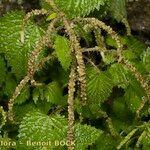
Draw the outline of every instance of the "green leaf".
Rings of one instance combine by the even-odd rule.
[[[41,101],[45,101],[44,102],[58,105],[62,105],[66,103],[66,101],[63,97],[62,90],[60,86],[57,82],[54,81],[52,82],[47,85],[46,85],[39,87],[34,88],[32,93],[32,97],[35,104],[36,104],[40,101],[42,104],[43,102]]]
[[[115,39],[113,39],[111,35],[107,35],[105,38],[105,41],[107,45],[112,47],[117,48],[118,47],[116,42]],[[124,36],[120,36],[118,35],[120,40],[123,45],[127,44],[128,40],[128,37]]]
[[[142,60],[145,68],[146,68],[147,72],[149,72],[150,74],[150,47],[148,47],[146,51],[143,52],[143,56]]]
[[[24,87],[21,92],[19,96],[16,98],[15,103],[16,104],[21,104],[28,100],[30,96],[30,89],[28,85]]]
[[[103,106],[102,108],[101,102],[99,102],[98,98],[97,101],[91,100],[92,99],[87,99],[87,105],[83,106],[81,104],[81,98],[79,96],[78,94],[78,96],[75,100],[75,109],[79,115],[80,115],[85,118],[96,119],[101,118],[103,117],[103,113],[101,113],[103,110]]]
[[[21,11],[13,11],[8,13],[7,14],[0,18],[0,42],[0,53],[4,53],[9,66],[13,67],[12,68],[12,72],[15,73],[16,77],[19,79],[25,75],[27,71],[27,63],[30,52],[34,49],[35,44],[39,39],[41,36],[43,32],[44,31],[32,23],[30,21],[27,25],[25,29],[25,40],[23,45],[20,40],[20,34],[22,22],[24,17],[24,13]]]
[[[78,123],[78,124],[75,125],[75,135],[76,143],[75,150],[79,150],[79,149],[81,150],[87,148],[87,146],[92,145],[98,138],[103,132],[100,130],[95,129],[95,128],[88,125],[82,125]]]
[[[60,103],[62,100],[62,91],[58,83],[56,82],[53,82],[49,83],[44,91],[44,96],[48,103],[49,102],[50,102],[54,104],[60,104]]]
[[[91,67],[87,69],[87,95],[90,100],[97,103],[97,104],[104,102],[108,98],[112,91],[113,85],[114,85],[111,79],[112,78],[109,78],[107,73],[105,72],[99,71],[101,70],[97,71],[92,67]]]
[[[75,31],[77,36],[83,38],[85,41],[87,45],[88,46],[89,46],[93,39],[92,40],[91,29],[87,27],[87,29],[85,29],[83,28],[83,24],[81,23],[77,23],[79,24],[75,25],[74,29]]]
[[[104,54],[102,51],[101,54],[103,61],[106,65],[109,64],[114,63],[116,60],[114,56],[116,56],[116,51],[113,50],[109,53]]]
[[[126,114],[127,111],[124,98],[120,97],[118,98],[116,98],[113,102],[113,107],[112,105],[113,112],[116,116],[120,118],[124,118]]]
[[[47,17],[46,21],[49,21],[57,17],[57,13],[53,13],[51,14]]]
[[[71,51],[70,44],[67,38],[61,36],[57,36],[55,42],[55,48],[58,59],[60,62],[62,66],[65,70],[69,69],[72,59],[71,56]]]
[[[3,92],[5,96],[6,94],[8,97],[12,96],[13,92],[14,92],[17,85],[17,83],[12,74],[10,73],[8,73],[5,80],[6,80],[5,84],[3,88]]]
[[[118,22],[122,21],[122,19],[127,17],[126,9],[125,4],[125,0],[111,0],[110,10],[111,14]]]
[[[54,1],[59,8],[66,13],[68,17],[71,18],[77,17],[84,16],[88,15],[90,12],[96,9],[99,10],[101,5],[104,5],[106,1],[107,0],[68,0],[62,1],[58,0],[54,0]]]
[[[141,142],[143,145],[143,150],[149,150],[150,144],[149,136],[150,132],[150,131],[146,131],[146,135],[143,137]],[[150,129],[150,128],[149,127],[149,129]]]
[[[145,44],[141,42],[134,37],[132,36],[128,37],[126,40],[126,44],[124,45],[126,45],[128,50],[133,52],[136,56],[140,57],[144,50],[146,50],[146,45],[143,45]]]
[[[0,87],[1,85],[5,80],[6,74],[6,72],[7,70],[5,61],[3,57],[1,55],[0,57]]]
[[[129,50],[125,50],[124,52],[123,50],[123,55],[126,60],[131,60],[129,61],[136,59],[137,57],[134,53],[133,51]]]
[[[104,132],[98,139],[94,145],[95,146],[92,146],[91,150],[115,150],[117,145],[117,141],[110,135]]]
[[[42,87],[37,87],[33,89],[32,96],[34,103],[36,104],[38,100],[44,100],[44,88]]]
[[[119,87],[126,88],[129,83],[128,84],[129,80],[128,78],[129,78],[127,74],[128,74],[128,71],[123,65],[116,63],[112,65],[111,66],[109,69],[109,71],[111,75],[112,79],[114,83],[114,85],[118,86]]]
[[[45,146],[48,149],[52,149],[56,148],[58,149],[62,149],[64,148],[60,145],[56,146],[56,142],[59,141],[66,141],[67,131],[67,119],[59,115],[51,116],[47,116],[37,111],[37,112],[32,113],[28,113],[23,119],[19,128],[19,136],[18,134],[19,140],[20,142],[25,143],[28,141],[41,142],[39,141],[50,143]],[[103,132],[87,125],[76,124],[75,127],[75,137],[76,141],[75,145],[75,150],[83,149],[87,148],[88,145],[90,145],[95,142],[95,141],[102,133]],[[39,145],[35,145],[34,148],[38,150],[43,148],[44,146]],[[20,149],[21,148],[25,147],[22,145],[20,145]],[[34,147],[30,146],[29,145],[29,149],[31,149]]]
[[[44,99],[45,100],[38,100],[36,104],[37,107],[42,113],[47,114],[48,114],[50,109],[52,109],[53,105],[52,103],[48,102]]]
[[[145,94],[144,89],[140,86],[140,82],[139,84],[134,78],[131,83],[125,91],[125,95],[124,96],[126,103],[131,111],[133,112],[137,112],[136,111],[140,105],[142,101],[142,97],[146,95]]]
[[[15,104],[13,108],[13,112],[15,117],[15,119],[17,122],[21,122],[23,118],[27,113],[32,112],[33,114],[34,110],[36,113],[37,109],[34,103],[32,102],[28,103],[27,103],[19,105]]]

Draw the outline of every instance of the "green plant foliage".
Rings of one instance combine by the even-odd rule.
[[[28,85],[27,86],[26,85],[20,94],[16,99],[15,103],[17,104],[21,104],[25,102],[25,101],[29,99],[30,95],[30,89]]]
[[[56,82],[52,82],[48,84],[44,92],[45,100],[46,98],[47,102],[50,102],[54,104],[60,104],[62,100],[62,91],[59,84]]]
[[[0,134],[0,139],[1,143],[5,143],[3,142],[7,143],[12,142],[13,145],[13,142],[10,138],[6,137],[1,137],[1,136]],[[6,150],[6,146],[2,145],[1,144],[1,148],[0,146],[1,150]],[[7,150],[11,150],[12,147],[9,145],[7,146]],[[14,145],[13,148],[15,147]],[[15,146],[15,143],[14,144]]]
[[[16,122],[21,122],[23,118],[27,113],[32,112],[36,112],[37,110],[36,105],[32,102],[23,104],[20,105],[16,104],[13,108],[13,110],[15,117]]]
[[[36,106],[42,113],[47,114],[49,113],[50,109],[53,109],[54,108],[52,103],[48,102],[45,100],[39,100],[36,104]]]
[[[125,91],[125,93],[124,97],[127,104],[131,111],[134,112],[137,110],[140,105],[142,101],[142,97],[145,96],[145,92],[144,91],[141,87],[139,83],[134,79],[133,79],[134,81],[129,85]]]
[[[143,55],[143,59],[142,59],[145,69],[146,67],[147,72],[150,72],[150,47],[148,47],[146,51],[144,51]]]
[[[108,65],[113,63],[117,60],[113,57],[116,55],[116,51],[114,50],[113,49],[110,53],[106,53],[105,56],[102,52],[101,54],[103,61],[106,65]]]
[[[32,113],[28,113],[23,119],[20,126],[19,133],[18,137],[21,142],[25,142],[31,139],[33,140],[31,141],[39,141],[48,142],[48,140],[51,144],[44,147],[46,147],[50,149],[54,149],[56,146],[56,142],[66,140],[67,130],[67,120],[63,117],[59,115],[51,116],[50,117],[43,114],[37,111],[38,112]],[[93,144],[98,137],[102,134],[102,131],[96,129],[92,127],[85,125],[76,124],[75,127],[75,131],[76,145],[75,150],[84,149],[89,145]],[[38,149],[42,149],[42,146],[35,146],[34,148]],[[63,147],[59,145],[58,147],[57,145],[57,149],[63,149]],[[33,149],[32,145],[29,149]],[[19,148],[23,148],[22,144],[21,147]]]
[[[100,104],[97,104],[96,102],[96,104],[89,101],[88,100],[88,105],[86,106],[81,106],[81,99],[79,98],[78,97],[75,101],[75,108],[78,114],[86,118],[90,118],[95,119],[95,118],[99,118],[102,116],[98,113],[95,112],[97,112],[101,109]]]
[[[88,46],[89,46],[92,41],[91,31],[92,30],[87,28],[87,30],[85,26],[85,28],[83,28],[83,24],[81,23],[82,24],[77,24],[74,28],[76,33],[78,37],[83,38]]]
[[[73,149],[78,150],[97,150],[136,149],[149,150],[150,144],[149,136],[150,132],[149,118],[150,114],[149,100],[150,94],[150,74],[150,48],[133,36],[129,36],[123,35],[125,29],[120,26],[117,33],[108,25],[112,23],[115,30],[118,26],[118,22],[123,22],[127,19],[126,15],[125,0],[51,0],[42,0],[37,3],[38,7],[47,9],[36,9],[26,14],[22,11],[11,11],[0,17],[0,108],[0,149],[31,150],[69,150]],[[16,147],[11,146],[5,147],[1,146],[3,139],[5,142],[14,141],[18,144]],[[73,147],[67,144],[68,140],[76,143]],[[99,20],[103,18],[106,22],[106,24]],[[24,4],[31,2],[23,0]],[[64,13],[58,14],[61,10]],[[129,25],[125,24],[126,28]],[[83,103],[83,98],[86,103]]]
[[[20,34],[22,22],[24,15],[25,14],[21,11],[13,11],[10,13],[8,13],[2,17],[1,16],[0,27],[0,49],[0,53],[4,53],[7,60],[8,61],[8,65],[12,67],[12,71],[17,77],[19,79],[25,75],[26,74],[28,57],[30,52],[32,51],[36,42],[37,41],[38,41],[41,36],[43,32],[42,30],[31,22],[29,23],[28,24],[25,29],[25,43],[21,43],[20,38]]]
[[[111,65],[111,68],[110,66],[109,71],[112,77],[113,83],[114,81],[114,85],[117,85],[119,87],[126,88],[129,83],[128,72],[128,71],[123,65],[115,63],[116,64]]]
[[[34,87],[32,94],[32,98],[35,104],[36,104],[38,100],[44,100],[44,88],[42,87],[36,87],[35,89]]]
[[[104,5],[106,1],[107,0],[68,0],[62,1],[60,2],[59,0],[55,0],[55,2],[59,7],[61,9],[66,13],[68,17],[72,18],[76,17],[85,16],[89,14],[89,13],[95,9],[98,9],[99,10],[101,5]]]
[[[127,16],[125,4],[125,0],[111,0],[110,9],[111,14],[118,22],[123,21],[121,20],[127,17]]]
[[[125,45],[127,46],[129,50],[133,52],[135,55],[136,56],[140,57],[140,55],[144,52],[142,51],[146,50],[146,45],[135,38],[136,37],[130,36],[127,40]]]
[[[91,149],[92,150],[112,150],[116,149],[117,142],[116,141],[113,137],[112,139],[112,136],[104,132],[98,139],[95,144]]]
[[[141,144],[143,145],[143,150],[149,150],[150,144],[149,136],[150,132],[150,131],[146,131],[146,135],[142,138]],[[150,129],[150,128],[149,127],[149,129]]]
[[[97,105],[100,101],[101,103],[107,100],[107,99],[111,92],[114,84],[113,84],[112,80],[111,80],[106,72],[101,72],[100,70],[96,70],[92,67],[89,67],[87,70],[87,91],[88,99],[89,97],[90,101],[97,102]]]
[[[118,97],[120,98],[115,99],[113,103],[113,106],[112,106],[114,114],[118,117],[121,118],[123,117],[124,118],[126,114],[127,110],[126,108],[125,101],[122,97]]]
[[[5,79],[7,82],[5,82],[5,85],[3,87],[3,91],[4,95],[8,96],[9,98],[11,96],[14,91],[16,86],[17,86],[16,80],[14,78],[13,73],[12,75],[9,71],[9,73],[7,73],[7,75]]]
[[[60,36],[56,36],[55,44],[54,48],[55,47],[56,52],[58,59],[61,63],[62,67],[66,70],[69,68],[72,60],[71,55],[71,51],[69,42],[67,38]]]
[[[61,104],[59,105],[66,103],[66,101],[64,101],[62,93],[62,90],[59,84],[57,84],[59,83],[54,81],[52,82],[47,85],[46,85],[39,87],[34,88],[33,93],[32,91],[32,96],[33,100],[35,103],[35,105],[38,101],[38,100],[52,103],[53,104],[57,104],[57,105]]]
[[[7,70],[5,61],[3,57],[1,55],[0,58],[0,70],[1,68],[0,75],[0,85],[5,81],[6,73]]]

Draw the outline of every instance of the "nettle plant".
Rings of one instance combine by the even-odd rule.
[[[4,15],[0,20],[0,90],[0,101],[1,105],[0,110],[1,114],[0,125],[0,140],[2,149],[14,149],[18,150],[43,149],[70,149],[81,150],[88,149],[92,150],[139,149],[148,150],[150,145],[150,125],[149,121],[150,107],[150,89],[149,85],[150,77],[150,48],[146,46],[131,35],[129,26],[126,17],[125,0],[67,0],[63,1],[57,0],[46,0],[41,2],[42,9],[34,10],[26,14],[22,11],[11,11]],[[99,20],[104,17],[109,16],[122,23],[126,27],[127,35],[119,35],[109,26]],[[36,142],[33,146],[30,142]],[[36,18],[37,14],[41,17]]]

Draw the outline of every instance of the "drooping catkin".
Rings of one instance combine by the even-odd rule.
[[[125,18],[123,18],[122,21],[123,24],[125,25],[127,34],[129,37],[131,34],[131,30],[128,20]]]
[[[13,95],[9,101],[8,106],[8,114],[7,112],[8,118],[9,120],[15,123],[14,120],[13,116],[13,112],[12,111],[15,99],[19,96],[21,91],[30,79],[28,76],[25,76],[24,79],[22,79],[18,86],[16,88],[13,94]]]
[[[54,11],[58,13],[57,14],[61,17],[64,24],[64,26],[68,35],[69,35],[70,43],[71,41],[71,46],[72,50],[75,54],[76,59],[77,63],[77,70],[80,84],[81,96],[82,101],[82,105],[85,105],[86,103],[87,96],[86,93],[86,79],[85,66],[82,53],[82,49],[78,40],[73,29],[72,28],[72,24],[71,26],[70,20],[68,20],[65,16],[65,14],[58,9],[55,4],[53,0],[46,0],[54,10]]]
[[[70,144],[68,146],[68,150],[72,150],[74,149],[74,145],[73,143],[75,142],[74,131],[74,122],[75,118],[74,113],[74,97],[75,87],[76,75],[75,68],[74,65],[71,69],[70,75],[69,77],[70,79],[68,85],[68,127],[67,140],[68,140]]]
[[[123,46],[119,38],[119,37],[115,31],[113,31],[113,29],[109,26],[107,25],[103,22],[95,18],[78,18],[74,20],[74,22],[78,21],[76,22],[82,21],[86,22],[90,24],[95,28],[99,27],[100,28],[104,30],[109,34],[110,34],[112,38],[116,41],[117,47],[118,62],[119,62],[123,59],[122,56],[122,52]]]
[[[80,45],[79,41],[78,41],[76,36],[68,21],[65,18],[63,19],[65,27],[69,36],[73,50],[74,50],[77,63],[77,70],[79,78],[81,93],[82,104],[85,105],[86,103],[86,97],[87,99],[86,92],[86,79],[85,66],[83,58],[82,49]]]
[[[0,106],[0,112],[2,116],[2,118],[0,124],[0,129],[5,125],[6,121],[6,113],[3,108],[4,107]]]
[[[50,43],[49,35],[50,37],[50,35],[54,30],[54,26],[57,21],[57,19],[55,19],[49,24],[48,29],[46,32],[46,33],[36,45],[35,48],[32,52],[28,61],[28,65],[27,76],[24,77],[16,88],[15,91],[12,96],[10,100],[9,99],[8,108],[8,119],[12,121],[13,122],[14,122],[12,109],[13,109],[14,102],[15,100],[18,96],[23,88],[29,80],[33,80],[33,76],[36,70],[37,70],[38,64],[37,59],[38,61],[38,57],[44,45],[46,45],[49,41]]]
[[[43,47],[43,46],[47,45],[50,41],[50,37],[49,39],[51,33],[54,31],[54,26],[57,21],[57,19],[55,19],[49,24],[48,29],[46,32],[46,33],[36,45],[34,50],[31,52],[30,57],[28,61],[28,76],[31,77],[33,76],[38,66],[38,62],[37,62],[39,54],[40,54]]]

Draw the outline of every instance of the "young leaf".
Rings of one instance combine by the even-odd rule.
[[[25,14],[21,11],[13,11],[8,13],[7,14],[0,18],[0,36],[0,53],[4,53],[9,66],[13,67],[12,68],[12,72],[15,73],[16,77],[19,79],[25,75],[27,70],[27,63],[29,55],[29,54],[33,49],[35,44],[39,39],[41,36],[43,32],[44,31],[32,23],[28,23],[25,29],[25,44],[21,43],[20,39],[20,35],[21,27],[24,15]]]
[[[100,101],[101,102],[104,102],[108,97],[112,91],[113,85],[114,85],[111,79],[112,78],[109,78],[106,72],[98,72],[91,67],[87,69],[87,92],[88,98],[92,101],[97,103],[98,105]]]
[[[42,87],[37,87],[33,89],[32,96],[34,103],[36,104],[38,100],[44,100],[44,88]]]
[[[60,62],[62,66],[65,70],[69,69],[72,59],[71,56],[71,50],[69,42],[67,38],[63,37],[58,35],[56,38],[55,43],[55,48],[58,59]]]
[[[53,149],[57,147],[57,149],[62,149],[64,148],[60,145],[56,145],[56,141],[66,141],[67,131],[67,119],[59,115],[52,116],[50,117],[43,114],[38,111],[33,113],[28,113],[23,119],[19,128],[19,136],[18,134],[19,140],[20,142],[25,143],[30,140],[33,141],[37,141],[35,142],[41,141],[46,143],[50,142],[45,147],[49,149]],[[102,133],[103,132],[92,127],[86,125],[76,124],[75,127],[75,137],[76,141],[75,146],[75,150],[83,149],[87,148],[88,145],[90,145],[95,142],[95,141]],[[42,149],[44,147],[41,145],[35,145],[35,147],[34,148],[38,150]],[[24,144],[23,144],[19,146],[21,147],[19,148],[24,148]],[[31,146],[30,148],[32,149],[33,147]]]
[[[52,82],[50,83],[49,83],[44,91],[44,96],[47,102],[50,102],[54,104],[60,104],[60,103],[62,100],[62,91],[58,83],[56,82]]]

